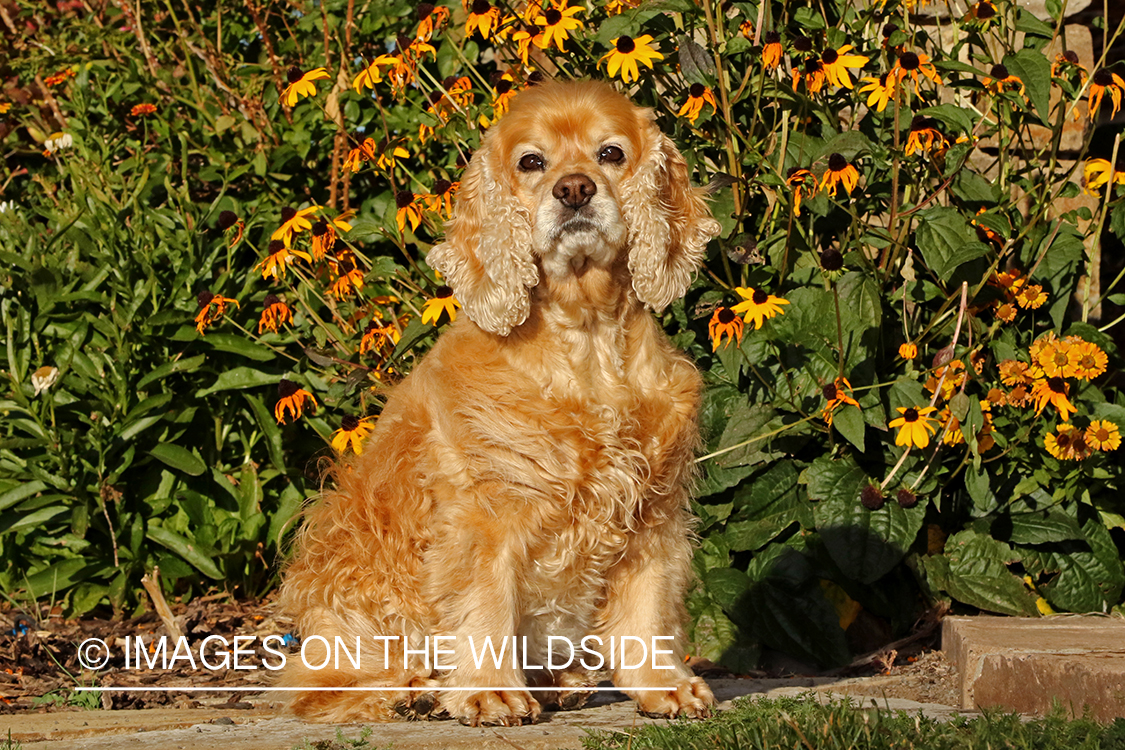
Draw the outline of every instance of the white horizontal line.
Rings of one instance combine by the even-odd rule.
[[[330,687],[321,686],[311,687],[243,686],[208,687],[192,686],[114,687],[83,687],[75,687],[75,691],[100,692],[116,691],[125,692],[173,691],[209,692],[286,692],[309,691],[376,692],[451,692],[508,691],[551,692],[558,691],[581,692],[635,692],[650,691],[673,692],[678,688],[672,687],[632,687],[628,688],[606,687],[531,687],[527,686],[509,687],[484,686],[480,687],[356,687],[352,686]]]

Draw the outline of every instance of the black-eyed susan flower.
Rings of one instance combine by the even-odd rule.
[[[858,93],[868,93],[866,104],[869,109],[873,108],[879,112],[884,111],[888,104],[894,97],[896,93],[896,84],[890,73],[885,73],[879,77],[865,77],[860,80],[865,85],[859,86]]]
[[[492,102],[493,114],[493,122],[507,112],[511,99],[517,92],[514,79],[508,73],[504,73],[494,84],[494,94]]]
[[[285,424],[285,415],[288,410],[294,420],[298,419],[302,416],[307,403],[310,412],[315,412],[318,404],[312,394],[291,380],[283,379],[278,383],[278,395],[279,399],[274,408],[275,418],[279,424]]]
[[[1072,346],[1076,353],[1076,357],[1073,367],[1073,376],[1083,380],[1090,380],[1098,377],[1106,371],[1108,360],[1106,353],[1093,342],[1080,341]]]
[[[376,158],[378,154],[376,141],[371,138],[364,138],[355,148],[351,149],[343,164],[343,168],[347,170],[350,169],[353,173],[358,172],[362,164]]]
[[[525,67],[530,66],[529,59],[531,48],[536,37],[538,36],[537,29],[527,26],[522,26],[513,32],[511,38],[516,44],[518,56]]]
[[[1121,436],[1118,426],[1113,422],[1106,420],[1092,420],[1085,433],[1087,443],[1094,449],[1102,451],[1109,451],[1116,450],[1121,444]]]
[[[155,105],[148,103],[142,103],[133,106],[130,111],[130,117],[144,117],[155,113],[156,109]]]
[[[345,415],[341,421],[341,428],[334,433],[331,444],[338,453],[343,454],[350,448],[353,453],[357,455],[362,454],[362,442],[373,429],[370,418],[360,418],[350,415]]]
[[[805,194],[814,195],[818,188],[818,181],[811,171],[805,168],[793,167],[788,170],[786,177],[786,184],[793,189],[793,207],[795,216],[800,216],[800,207],[802,199]]]
[[[326,293],[339,301],[355,292],[362,290],[364,283],[364,272],[358,268],[351,255],[335,260],[330,260],[329,265],[335,278]]]
[[[479,32],[484,39],[490,39],[494,31],[500,27],[500,10],[486,0],[463,0],[463,5],[468,14],[465,27],[465,36],[470,37],[475,32]]]
[[[318,68],[305,72],[294,66],[289,69],[287,73],[288,86],[283,91],[281,96],[286,105],[290,107],[294,106],[300,98],[317,95],[314,81],[331,78],[324,67]]]
[[[336,241],[336,233],[334,228],[327,220],[319,219],[313,223],[310,231],[311,237],[311,241],[310,252],[313,260],[319,261],[325,258],[326,255],[332,251]]]
[[[820,252],[820,267],[825,277],[829,280],[835,282],[842,276],[846,269],[844,267],[844,257],[841,251],[833,247],[829,247]]]
[[[582,6],[568,7],[567,0],[557,0],[553,7],[548,8],[535,19],[535,24],[544,27],[535,40],[535,44],[544,50],[554,43],[560,52],[565,52],[564,42],[569,38],[569,34],[582,26],[581,22],[574,18],[575,14],[586,11]]]
[[[996,64],[990,69],[989,76],[984,78],[982,83],[985,89],[995,94],[999,94],[1003,91],[1008,90],[1019,89],[1020,94],[1025,94],[1026,88],[1022,80],[1008,71],[1007,67],[1002,64]]]
[[[983,30],[987,28],[995,22],[997,15],[997,10],[994,4],[988,0],[980,0],[980,2],[970,5],[968,12],[961,18],[961,23],[972,28]]]
[[[225,314],[228,304],[232,304],[236,307],[240,307],[237,300],[212,293],[208,289],[198,293],[197,299],[200,309],[194,320],[197,332],[201,335],[205,335],[205,329],[213,324]]]
[[[242,239],[244,228],[244,223],[233,211],[225,210],[220,213],[217,223],[217,227],[225,233],[230,233],[232,229],[234,230],[232,238],[228,246],[232,248]]]
[[[373,319],[368,323],[363,332],[359,350],[362,355],[372,352],[378,352],[389,342],[396,345],[400,341],[401,335],[398,328],[391,322],[383,324],[381,320]]]
[[[307,217],[321,209],[317,204],[307,208],[298,210],[288,207],[283,208],[281,212],[282,224],[271,236],[271,240],[281,240],[287,248],[291,246],[293,235],[305,230],[311,229],[313,223]]]
[[[1040,415],[1043,409],[1048,405],[1052,405],[1057,410],[1062,421],[1067,422],[1071,414],[1077,411],[1076,407],[1068,400],[1069,384],[1061,377],[1046,377],[1035,381],[1030,395],[1036,407],[1036,416]]]
[[[930,436],[936,432],[937,420],[927,415],[937,410],[933,405],[924,407],[898,407],[897,411],[902,415],[888,424],[890,428],[898,428],[899,430],[896,436],[896,445],[923,448],[929,446]]]
[[[433,37],[434,33],[444,27],[450,18],[450,9],[444,6],[436,6],[426,1],[418,5],[416,13],[419,21],[415,34],[415,39],[427,42]]]
[[[1115,170],[1108,160],[1097,158],[1087,160],[1084,166],[1084,186],[1087,193],[1093,195],[1098,194],[1101,187],[1110,183],[1125,185],[1125,171]]]
[[[1015,300],[1019,306],[1025,309],[1038,309],[1047,301],[1048,295],[1040,285],[1027,284],[1023,286],[1015,296]]]
[[[824,86],[828,79],[824,69],[824,65],[818,57],[805,57],[803,62],[793,64],[792,70],[792,84],[795,89],[803,79],[806,90],[811,94],[817,94]]]
[[[12,105],[10,102],[0,102],[0,114],[4,114],[8,113],[11,109]]]
[[[1125,81],[1122,77],[1106,68],[1101,68],[1093,74],[1088,91],[1088,109],[1091,119],[1098,110],[1105,94],[1109,93],[1112,103],[1111,117],[1115,117],[1122,104],[1122,95],[1125,90]]]
[[[763,41],[762,58],[763,67],[768,71],[772,71],[778,67],[782,59],[783,51],[779,32],[771,31],[766,33]]]
[[[821,57],[824,73],[828,81],[839,87],[852,89],[853,85],[848,70],[853,69],[861,69],[866,65],[870,58],[862,55],[849,54],[854,47],[851,45],[845,45],[837,49],[830,48],[823,51]]]
[[[900,357],[907,361],[913,361],[918,355],[918,348],[916,343],[912,342],[905,342],[899,346],[898,352]]]
[[[917,115],[912,120],[905,148],[905,155],[910,156],[917,152],[929,152],[936,147],[941,148],[947,140],[937,127],[938,123],[935,119],[926,117],[922,115]]]
[[[279,332],[281,326],[292,322],[293,313],[284,300],[273,294],[267,294],[263,301],[263,307],[258,326],[258,333],[261,334],[265,329],[275,333]]]
[[[275,279],[284,278],[289,266],[293,264],[298,257],[310,263],[312,259],[308,253],[286,246],[282,240],[272,240],[269,244],[266,257],[255,268],[261,270],[264,279],[271,277]]]
[[[970,223],[974,228],[979,238],[984,242],[992,243],[998,246],[1003,246],[1003,238],[994,230],[985,224],[978,221],[976,217],[980,216],[986,212],[986,209],[982,207],[978,211],[975,218],[970,219]]]
[[[704,104],[710,104],[714,113],[717,109],[717,104],[713,93],[711,89],[699,83],[693,83],[689,89],[689,95],[688,99],[678,112],[678,116],[686,116],[691,123],[695,123],[700,114]]]
[[[381,141],[377,148],[377,155],[375,158],[375,166],[378,171],[387,172],[395,168],[397,164],[397,159],[410,157],[409,153],[402,145],[401,139],[393,141]]]
[[[1067,50],[1058,54],[1052,64],[1051,73],[1052,78],[1057,77],[1061,77],[1065,74],[1069,74],[1078,73],[1080,82],[1084,83],[1088,76],[1088,72],[1086,68],[1080,64],[1080,60],[1077,54],[1074,50]]]
[[[604,8],[608,16],[617,15],[629,9],[636,9],[640,4],[640,0],[608,0]]]
[[[422,207],[415,199],[415,194],[409,190],[400,191],[395,195],[396,207],[396,222],[400,232],[405,231],[405,226],[408,221],[413,232],[417,230],[422,218]]]
[[[846,377],[836,377],[833,382],[823,386],[822,394],[827,402],[822,412],[822,417],[828,426],[832,425],[834,411],[847,403],[860,409],[858,402],[854,399],[852,386]]]
[[[736,340],[740,343],[744,332],[744,321],[732,309],[725,307],[719,307],[714,312],[709,322],[708,331],[713,344],[712,350],[717,351],[725,336],[727,345]]]
[[[437,179],[433,187],[434,192],[421,197],[423,205],[426,211],[449,218],[452,213],[452,198],[455,193],[459,183],[454,183],[444,179]]]
[[[770,294],[760,289],[737,287],[734,291],[744,300],[731,308],[733,312],[744,315],[745,322],[753,322],[756,330],[761,329],[764,320],[785,313],[781,306],[789,304],[787,300]]]
[[[942,81],[936,69],[926,54],[907,51],[898,57],[897,61],[891,72],[896,82],[900,83],[908,79],[913,81],[917,93],[921,77],[927,78],[936,84],[941,85]]]
[[[382,69],[385,67],[390,67],[398,64],[398,58],[392,55],[386,54],[377,57],[359,73],[353,81],[353,87],[358,95],[365,88],[374,89],[375,85],[383,80]]]
[[[625,84],[639,79],[639,73],[638,62],[653,70],[653,60],[663,60],[664,56],[650,45],[654,38],[647,34],[634,38],[623,35],[611,41],[613,49],[599,60],[599,66],[602,61],[607,61],[607,74],[612,78],[620,72],[621,79]]]
[[[444,312],[449,318],[450,322],[455,322],[457,314],[457,309],[461,306],[453,294],[453,290],[448,285],[442,285],[437,288],[433,297],[425,302],[421,319],[423,323],[429,323],[436,326]]]
[[[829,156],[827,169],[821,179],[820,189],[827,191],[831,189],[833,196],[837,195],[839,185],[843,186],[846,192],[850,194],[858,184],[859,174],[855,166],[839,153],[834,153]]]
[[[1049,454],[1060,460],[1068,460],[1071,456],[1071,444],[1074,434],[1074,426],[1067,424],[1061,424],[1056,427],[1055,433],[1049,433],[1045,436],[1044,445]]]

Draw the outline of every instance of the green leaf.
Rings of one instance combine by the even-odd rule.
[[[1030,49],[1023,49],[1013,54],[1005,55],[1003,63],[1011,75],[1016,76],[1024,83],[1029,100],[1044,125],[1048,124],[1051,77],[1051,68],[1050,63],[1041,51]]]
[[[202,398],[218,391],[252,388],[278,383],[282,379],[282,375],[266,373],[249,367],[242,366],[223,371],[212,386],[196,391],[196,398]]]
[[[947,136],[957,132],[969,133],[973,130],[974,124],[969,110],[953,104],[947,103],[918,110],[914,115],[934,118],[947,127]]]
[[[38,599],[56,598],[56,594],[65,590],[88,577],[93,573],[97,571],[97,567],[88,563],[85,559],[65,559],[53,564],[44,570],[17,582]]]
[[[794,523],[812,527],[812,516],[807,503],[803,502],[799,488],[797,471],[791,462],[775,464],[736,491],[734,497],[734,504],[737,509],[734,519],[727,522],[723,535],[733,551],[758,550]]]
[[[1036,17],[1032,12],[1025,8],[1019,8],[1019,11],[1015,28],[1017,32],[1049,39],[1054,35],[1054,31],[1053,27]]]
[[[959,601],[986,611],[1010,615],[1038,616],[1034,597],[1017,577],[1007,568],[1007,564],[1015,559],[1008,545],[967,528],[946,540],[945,555],[947,593]],[[943,565],[930,559],[927,564]]]
[[[838,432],[861,452],[865,451],[865,439],[866,423],[862,411],[858,408],[850,404],[845,404],[833,414],[832,425]]]
[[[142,378],[136,383],[135,388],[139,390],[142,389],[150,383],[168,376],[174,373],[191,371],[203,364],[206,359],[206,354],[201,354],[194,357],[183,359],[178,359],[167,363],[156,368]]]
[[[180,535],[159,526],[149,526],[146,532],[147,538],[163,546],[178,555],[208,577],[214,579],[223,579],[222,573],[212,560],[200,550],[198,546],[188,539]]]
[[[428,323],[422,323],[420,317],[416,317],[411,319],[404,330],[400,339],[390,357],[391,360],[395,360],[404,353],[408,351],[423,338],[435,330],[434,326]]]
[[[768,431],[766,427],[775,414],[773,407],[767,404],[750,404],[743,398],[735,407],[725,427],[715,451],[727,451],[712,459],[721,466],[728,467],[759,464],[768,458],[764,450],[767,446],[766,441],[758,438]]]
[[[1019,512],[1012,512],[1007,520],[1011,528],[1004,535],[1010,543],[1021,545],[1035,545],[1079,539],[1084,539],[1081,528],[1074,517],[1056,508],[1049,508],[1041,511]],[[997,524],[993,524],[993,534],[997,533]],[[1002,520],[997,522],[1003,529]]]
[[[1097,516],[1092,516],[1082,524],[1081,529],[1086,542],[1082,547],[1050,545],[1045,548],[1023,548],[1023,562],[1030,572],[1037,575],[1049,574],[1054,576],[1039,587],[1042,594],[1054,608],[1072,612],[1102,612],[1119,601],[1125,580],[1125,570],[1112,538]]]
[[[960,265],[988,253],[989,248],[977,240],[976,235],[963,215],[955,209],[944,207],[935,207],[918,212],[919,224],[916,234],[917,245],[928,267],[938,279],[947,280],[952,272]]]
[[[219,332],[211,332],[200,338],[201,342],[210,346],[214,349],[239,355],[260,362],[266,362],[273,361],[277,355],[269,348],[249,340],[243,336]]]
[[[158,444],[147,453],[173,468],[193,476],[198,476],[204,473],[207,467],[202,460],[192,452],[178,445],[171,443],[163,442]]]
[[[258,424],[264,435],[271,462],[275,468],[284,473],[286,468],[281,431],[274,416],[267,408],[260,397],[250,394],[243,394],[245,399],[251,408]]]
[[[19,485],[12,489],[0,494],[0,511],[12,506],[27,498],[48,488],[47,483],[40,481],[30,481]]]

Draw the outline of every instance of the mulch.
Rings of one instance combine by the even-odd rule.
[[[268,684],[273,672],[263,667],[263,663],[278,663],[278,657],[263,650],[262,639],[270,635],[285,637],[293,626],[273,613],[270,600],[237,601],[225,592],[170,605],[175,622],[186,640],[185,648],[175,660],[176,638],[167,638],[166,662],[156,647],[161,637],[170,633],[154,611],[127,619],[110,619],[89,615],[79,619],[63,619],[61,608],[44,605],[37,610],[18,609],[7,603],[0,603],[0,714],[30,710],[49,711],[99,707],[109,709],[200,706],[196,698],[216,695],[153,691],[84,693],[73,690],[78,687],[260,686]],[[79,659],[79,645],[93,637],[106,643],[110,656],[105,666],[95,672],[84,668]],[[223,646],[231,650],[235,636],[247,636],[238,662],[240,669],[233,668],[233,658],[225,668],[209,669],[200,663],[201,653],[211,666],[223,665]],[[243,700],[245,693],[233,692],[228,705],[233,708],[249,707]],[[273,640],[271,647],[289,655],[297,651],[290,636],[285,647]],[[144,639],[141,656],[136,653],[137,637]],[[203,642],[211,635],[225,640],[211,639],[203,649]],[[186,658],[188,643],[193,657]],[[126,644],[131,658],[126,663]]]

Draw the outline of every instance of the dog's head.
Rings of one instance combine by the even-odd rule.
[[[636,107],[606,84],[594,82],[547,83],[521,92],[513,101],[510,111],[486,135],[465,171],[445,242],[431,249],[429,263],[444,274],[471,319],[484,329],[504,336],[528,317],[530,305],[529,288],[538,284],[540,273],[558,277],[582,272],[588,264],[609,266],[625,251],[634,292],[639,299],[659,311],[683,294],[702,259],[706,242],[719,231],[698,190],[691,187],[686,162],[669,139],[653,124],[651,111]]]

